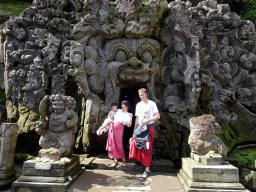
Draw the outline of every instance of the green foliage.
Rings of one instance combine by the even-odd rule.
[[[242,19],[247,20],[251,20],[256,26],[256,1],[254,0],[243,0],[245,4],[244,6],[244,10],[241,10],[239,14],[241,18]]]
[[[6,100],[6,96],[4,90],[0,89],[0,104],[5,104]]]
[[[25,2],[17,0],[1,0],[0,3],[0,10],[7,13],[11,13],[13,15],[19,16],[22,12],[22,11],[28,7],[31,3],[27,2]]]
[[[0,30],[0,34],[1,42],[2,44],[5,40],[5,35],[2,30],[1,32]]]
[[[247,168],[255,170],[255,165],[254,167],[256,156],[256,147],[248,147],[250,148],[246,148],[240,149],[234,148],[234,149],[228,156],[227,160],[234,164],[240,168]]]
[[[22,164],[26,161],[31,159],[35,157],[28,154],[20,153],[16,153],[14,157],[14,163],[17,164]]]
[[[142,8],[140,9],[144,10],[147,9],[147,4],[148,2],[147,1],[143,1],[142,4]]]
[[[256,26],[256,1],[254,0],[242,0],[238,1],[230,0],[217,0],[218,4],[229,4],[232,12],[236,12],[240,17],[241,19],[246,20],[251,20]]]

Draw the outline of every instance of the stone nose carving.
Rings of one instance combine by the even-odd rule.
[[[132,67],[134,69],[138,68],[142,68],[143,66],[143,65],[142,61],[141,61],[135,57],[133,57],[131,58],[127,61],[125,65],[127,66],[125,67]]]

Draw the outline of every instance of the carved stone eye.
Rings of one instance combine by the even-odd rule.
[[[150,63],[152,60],[152,56],[150,52],[149,51],[145,51],[147,52],[142,53],[141,57],[141,61],[145,63]]]
[[[115,56],[115,60],[119,62],[122,62],[126,61],[126,53],[123,51],[118,51]]]

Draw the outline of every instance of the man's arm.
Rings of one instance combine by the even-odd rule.
[[[143,124],[147,124],[153,121],[155,121],[159,119],[160,119],[160,115],[159,112],[155,112],[153,117],[152,117],[148,119],[143,119],[142,122]]]

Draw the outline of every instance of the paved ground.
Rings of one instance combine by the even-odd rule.
[[[133,167],[134,160],[127,160],[128,167],[122,167],[121,161],[116,168],[111,168],[110,166],[113,162],[112,160],[108,159],[106,155],[99,156],[95,157],[89,157],[86,155],[80,155],[80,160],[81,164],[85,170],[70,186],[66,192],[126,192],[162,192],[166,191],[171,192],[185,192],[182,187],[173,169],[173,163],[168,160],[160,160],[152,161],[151,171],[150,176],[146,179],[142,179],[142,174],[144,170],[144,166]],[[2,190],[2,192],[11,192],[10,188],[5,190]],[[18,174],[22,174],[22,168],[18,169]]]
[[[142,179],[142,174],[144,170],[144,166],[139,166],[135,168],[132,165],[134,161],[130,160],[127,161],[128,167],[122,167],[121,161],[116,168],[111,168],[110,165],[114,162],[109,159],[104,155],[100,157],[96,157],[84,158],[82,155],[80,158],[81,164],[86,167],[86,170],[81,174],[79,178],[74,181],[68,189],[68,192],[82,192],[86,191],[93,192],[133,192],[144,192],[148,191],[153,192],[162,192],[166,191],[171,192],[185,192],[182,187],[176,175],[173,171],[173,162],[166,160],[160,160],[152,161],[151,172],[150,176],[146,179]]]
[[[133,192],[131,191],[138,192],[144,192],[148,191],[155,192],[162,192],[166,191],[171,192],[185,192],[182,187],[174,173],[158,172],[152,172],[149,178],[145,179],[142,178],[141,172],[135,171],[110,170],[98,170],[100,169],[89,170],[87,169],[67,190],[69,192],[82,192],[86,191],[91,192]]]

